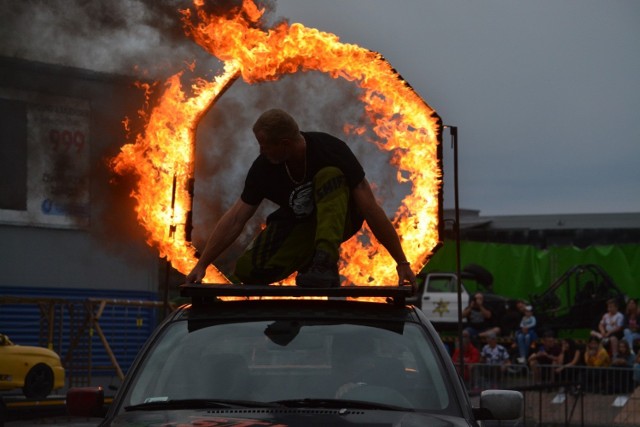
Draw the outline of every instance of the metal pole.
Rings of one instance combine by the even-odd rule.
[[[461,260],[460,237],[460,216],[459,197],[458,174],[458,131],[457,126],[445,126],[450,132],[454,158],[454,205],[455,217],[453,225],[456,253],[456,275],[458,315],[458,338],[459,358],[460,370],[464,377],[463,337],[462,316],[462,298],[461,275]]]

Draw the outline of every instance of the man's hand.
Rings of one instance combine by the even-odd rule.
[[[186,277],[186,282],[189,283],[201,283],[203,278],[205,277],[206,271],[206,267],[203,267],[199,265],[201,264],[196,264],[196,265]]]
[[[406,263],[401,263],[396,266],[396,270],[398,275],[399,281],[399,285],[402,285],[406,283],[410,283],[415,292],[416,288],[416,277],[411,268],[410,264]]]
[[[368,182],[365,177],[352,191],[352,196],[358,211],[365,219],[374,236],[387,250],[394,260],[406,260],[399,237],[396,230],[382,208],[377,202]],[[416,291],[416,278],[408,263],[405,261],[400,263],[396,266],[400,285],[409,282]]]
[[[220,219],[208,239],[205,247],[197,263],[190,273],[186,277],[186,283],[201,283],[205,276],[207,267],[216,260],[219,255],[235,241],[242,231],[246,223],[253,215],[256,211],[259,205],[249,205],[238,198],[234,204]]]

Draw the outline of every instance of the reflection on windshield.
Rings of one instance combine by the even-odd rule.
[[[343,399],[383,404],[418,410],[426,410],[447,413],[452,411],[448,389],[442,374],[442,367],[422,328],[407,323],[401,333],[369,325],[305,323],[285,321],[233,323],[208,325],[189,332],[185,321],[172,324],[148,356],[139,376],[135,378],[125,406],[155,402],[194,399],[226,399],[265,402],[307,399]]]

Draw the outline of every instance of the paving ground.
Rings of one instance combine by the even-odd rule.
[[[633,394],[629,395],[601,394],[585,394],[582,398],[569,394],[564,394],[557,391],[525,392],[524,417],[527,425],[550,425],[563,425],[567,422],[572,425],[611,426],[640,426],[640,388],[637,388]]]
[[[635,389],[634,393],[629,396],[629,399],[626,404],[614,419],[614,424],[621,424],[640,425],[640,387]]]
[[[91,419],[84,419],[72,418],[66,415],[65,400],[67,387],[56,391],[46,399],[40,400],[31,400],[27,399],[21,394],[20,390],[16,390],[9,392],[4,392],[0,395],[2,398],[6,407],[7,414],[5,416],[4,426],[9,427],[28,426],[73,426],[82,427],[97,426],[101,420],[97,418]],[[105,393],[105,399],[108,403],[116,392],[111,386],[119,382],[111,377],[93,377],[90,386],[101,386]],[[0,427],[3,427],[3,423],[0,416]]]

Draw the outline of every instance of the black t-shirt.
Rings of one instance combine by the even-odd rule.
[[[248,172],[241,198],[246,203],[252,205],[258,205],[263,199],[267,199],[279,205],[287,216],[302,218],[308,217],[314,210],[312,179],[319,170],[328,166],[334,166],[340,169],[346,177],[347,185],[352,189],[364,179],[365,173],[360,163],[345,142],[329,134],[318,132],[301,132],[306,141],[307,169],[304,182],[297,185],[292,182],[288,175],[284,164],[274,164],[268,161],[265,156],[259,155],[253,163]]]

